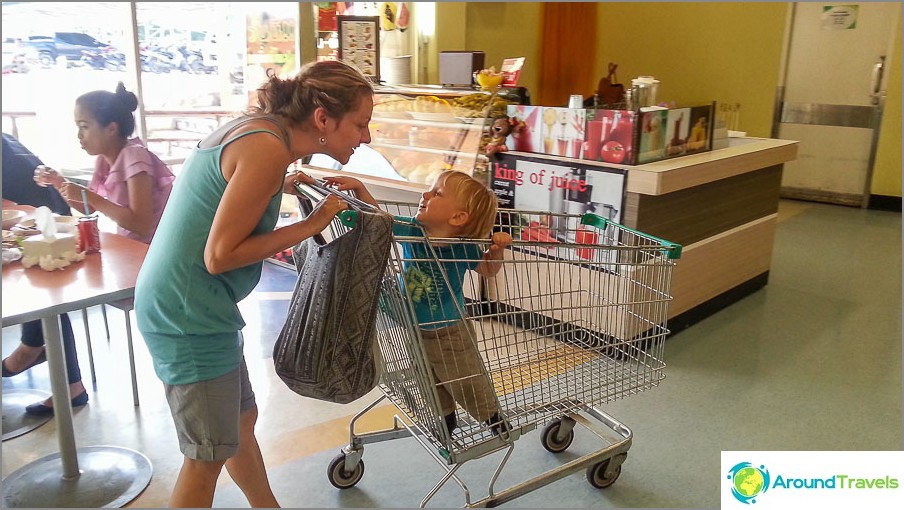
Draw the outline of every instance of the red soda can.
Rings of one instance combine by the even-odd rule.
[[[77,225],[79,236],[77,248],[79,252],[92,253],[97,253],[100,249],[100,233],[96,216],[86,216],[80,218]]]

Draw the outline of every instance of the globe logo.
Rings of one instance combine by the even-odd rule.
[[[731,491],[733,496],[739,501],[746,504],[751,504],[756,503],[755,497],[766,491],[769,487],[770,478],[768,470],[763,466],[755,467],[749,462],[740,462],[733,467],[728,471],[727,479],[731,481]]]

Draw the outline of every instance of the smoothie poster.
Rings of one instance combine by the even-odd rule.
[[[528,157],[498,152],[491,164],[492,172],[489,184],[499,199],[500,208],[524,211],[522,224],[512,233],[515,239],[555,243],[580,244],[603,244],[604,240],[578,224],[577,217],[589,213],[621,224],[623,213],[627,170],[593,165],[567,164],[540,157]],[[588,250],[578,249],[576,255],[580,258],[587,258]]]

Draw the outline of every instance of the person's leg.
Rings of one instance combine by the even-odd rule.
[[[258,412],[245,361],[243,357],[240,367],[241,381],[241,413],[239,419],[239,441],[237,453],[226,461],[225,465],[229,474],[245,495],[249,503],[253,507],[275,508],[279,507],[269,483],[263,458],[254,431]]]
[[[257,407],[241,413],[239,426],[240,434],[238,453],[226,461],[226,468],[229,474],[245,495],[251,507],[278,508],[279,506],[270,486],[260,448],[254,432],[254,428],[258,414]]]
[[[61,314],[60,319],[65,360],[67,371],[70,393],[74,405],[85,405],[88,401],[85,387],[82,382],[73,329],[68,314]],[[30,414],[40,414],[47,413],[53,407],[52,396],[41,403],[42,407],[31,406]],[[43,332],[39,321],[36,332],[30,330],[28,336],[29,344],[37,343],[38,337],[43,347]],[[23,344],[27,341],[23,329]]]
[[[239,384],[238,368],[211,380],[179,385],[164,384],[166,398],[170,408],[181,451],[184,456],[183,464],[172,492],[169,505],[173,507],[211,507],[215,491],[217,479],[227,458],[235,454],[238,442]]]
[[[185,457],[183,464],[176,481],[169,504],[170,508],[212,508],[212,503],[219,474],[225,461],[203,461]]]
[[[458,426],[456,414],[456,402],[449,390],[447,381],[450,380],[453,367],[453,360],[447,358],[444,346],[444,341],[448,328],[420,331],[428,361],[430,365],[439,401],[440,412],[443,416],[447,430],[451,435]]]
[[[11,375],[15,375],[45,360],[44,349],[44,339],[40,320],[35,320],[21,324],[21,343],[16,348],[13,353],[2,361],[4,376]]]
[[[81,376],[74,334],[68,314],[61,314],[60,318],[62,333],[62,339],[68,376],[68,381],[70,385],[78,384],[82,388],[79,393],[71,393],[75,396],[85,390],[81,383]],[[69,390],[73,390],[72,385]]]
[[[78,361],[78,357],[73,329],[68,314],[61,314],[60,318],[62,333],[62,340],[70,390],[70,397],[74,400],[78,399],[81,395],[87,392],[82,382],[80,368]],[[49,408],[53,406],[51,397],[42,403]],[[87,398],[83,401],[87,404]]]

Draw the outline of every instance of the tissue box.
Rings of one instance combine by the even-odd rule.
[[[48,239],[41,235],[33,236],[22,240],[23,257],[32,257],[39,258],[48,255],[55,259],[62,258],[64,253],[76,251],[76,245],[75,238],[72,234],[60,233],[53,238]]]

